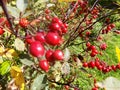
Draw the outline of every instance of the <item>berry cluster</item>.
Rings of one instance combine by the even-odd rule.
[[[105,63],[106,62],[101,61],[97,58],[96,57],[95,61],[85,62],[83,63],[83,67],[93,68],[97,67],[96,68],[104,73],[106,73],[112,71],[112,70],[115,71],[118,69],[120,69],[120,64],[118,64],[115,66],[116,65],[112,65],[110,66]]]
[[[62,22],[63,21],[56,17],[53,17],[50,24],[48,26],[48,31],[44,32],[46,31],[38,31],[34,36],[27,34],[26,37],[25,41],[29,44],[29,51],[31,55],[38,58],[45,57],[45,59],[39,60],[39,65],[41,69],[47,72],[49,69],[49,65],[50,67],[49,63],[56,61],[55,60],[59,61],[64,59],[64,53],[59,49],[54,50],[50,49],[47,48],[46,50],[45,46],[47,45],[54,46],[52,47],[57,46],[61,44],[63,35],[67,32],[67,28],[68,26],[67,24]],[[23,23],[19,24],[23,27],[23,26],[25,27],[28,25],[25,22],[26,22],[26,21]],[[24,19],[22,20],[24,21]]]

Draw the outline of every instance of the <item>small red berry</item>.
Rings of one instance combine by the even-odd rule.
[[[104,43],[100,45],[100,49],[103,50],[105,50],[107,47],[108,46]]]
[[[35,41],[33,37],[31,35],[27,35],[25,38],[25,43],[26,41],[29,45],[30,44]]]
[[[29,22],[26,18],[21,18],[19,22],[19,25],[24,28],[28,26]]]
[[[35,57],[40,57],[44,55],[45,50],[43,46],[40,42],[36,41],[35,41],[31,43],[29,48],[30,52],[30,54],[34,56]]]
[[[63,26],[63,23],[59,18],[55,17],[53,18],[52,19],[52,23],[57,23],[61,26]]]
[[[97,90],[99,89],[95,87],[93,88],[91,89],[93,90]]]
[[[56,50],[53,52],[53,56],[55,60],[63,60],[64,56],[63,52],[60,50]]]
[[[49,27],[50,31],[57,32],[55,31],[60,31],[61,29],[60,25],[57,23],[51,23]]]
[[[4,32],[3,28],[0,27],[0,35],[2,35],[5,31]]]
[[[34,39],[35,37],[35,40],[42,42],[40,43],[45,43],[45,37],[43,32],[39,32],[35,35]]]
[[[88,67],[88,63],[86,62],[84,62],[83,65],[83,67]]]
[[[117,66],[113,65],[111,66],[112,70],[116,71],[116,67]]]
[[[46,72],[48,72],[49,68],[49,64],[47,60],[40,60],[39,63],[39,67]]]
[[[88,67],[93,68],[95,67],[95,63],[96,62],[92,61],[88,63]]]
[[[48,50],[48,52],[47,50],[45,55],[46,59],[50,62],[53,62],[54,60],[53,55],[53,51],[52,50]]]
[[[45,38],[47,43],[54,46],[57,45],[59,45],[60,41],[60,38],[58,34],[53,32],[48,32]]]

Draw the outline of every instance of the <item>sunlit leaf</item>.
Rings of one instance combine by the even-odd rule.
[[[21,62],[26,65],[30,66],[34,64],[34,63],[26,58],[24,59],[20,59]]]
[[[15,79],[15,83],[17,87],[18,86],[20,89],[20,90],[24,90],[25,84],[25,82],[23,74],[21,69],[17,66],[12,66],[10,71],[11,77]]]
[[[20,51],[24,51],[25,49],[25,45],[23,41],[18,38],[16,38],[14,44],[15,48]]]
[[[70,52],[68,48],[66,48],[64,52],[64,60],[67,61],[70,59]]]
[[[70,72],[70,66],[68,62],[64,62],[61,68],[62,75],[63,74],[69,74]]]
[[[24,12],[26,9],[28,5],[28,0],[17,0],[16,5],[18,9],[22,12]]]
[[[0,74],[3,75],[4,75],[9,72],[10,66],[10,62],[7,61],[3,62],[0,66]]]
[[[31,84],[31,89],[29,90],[41,90],[46,86],[47,78],[45,74],[40,74],[42,75],[38,75],[33,81],[32,86]]]
[[[18,18],[19,18],[20,11],[18,11],[20,10],[15,7],[13,7],[9,5],[7,5],[7,10],[8,8],[9,14],[11,14],[13,17]]]
[[[118,58],[118,62],[120,62],[120,48],[119,50],[118,46],[116,46],[116,54]]]

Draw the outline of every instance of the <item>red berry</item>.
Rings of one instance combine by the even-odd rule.
[[[100,45],[100,49],[105,50],[107,47],[108,46],[104,43]]]
[[[69,86],[67,85],[64,86],[66,90],[69,90]]]
[[[30,54],[34,56],[35,57],[40,57],[44,55],[45,50],[43,46],[40,42],[36,41],[35,41],[31,43],[29,48],[30,52]]]
[[[68,24],[66,23],[64,23],[64,27],[67,28],[68,28]]]
[[[113,65],[111,66],[112,70],[116,71],[116,67],[117,66]]]
[[[88,41],[86,44],[87,47],[90,47],[91,45],[90,41],[89,43]]]
[[[116,67],[118,69],[120,69],[120,64],[117,64]]]
[[[60,50],[56,50],[53,52],[53,56],[55,60],[63,60],[64,56],[63,52]]]
[[[100,62],[99,61],[95,61],[95,65],[96,67],[100,66]]]
[[[27,27],[29,23],[27,19],[25,18],[21,18],[19,22],[19,25],[22,27]]]
[[[96,52],[91,52],[90,55],[92,57],[96,56]]]
[[[49,14],[50,12],[49,8],[48,10],[47,8],[45,11],[46,14]]]
[[[95,87],[93,88],[91,89],[93,90],[97,90],[99,89]]]
[[[47,43],[54,46],[57,45],[59,45],[60,41],[60,38],[58,34],[53,32],[48,32],[45,38]]]
[[[97,69],[100,70],[102,70],[103,66],[101,65],[97,65]]]
[[[39,67],[46,72],[48,72],[49,68],[49,64],[47,60],[40,60],[39,63]]]
[[[59,18],[55,17],[53,18],[52,19],[52,23],[57,23],[61,26],[63,26],[63,23]]]
[[[84,62],[83,65],[83,67],[88,67],[88,63],[86,62]]]
[[[57,32],[55,31],[60,31],[61,29],[60,25],[57,23],[51,23],[49,27],[50,31]]]
[[[0,35],[2,35],[5,31],[4,32],[3,28],[0,27]]]
[[[96,67],[95,66],[95,62],[93,61],[92,61],[88,63],[88,66],[92,68]]]
[[[53,51],[52,50],[48,50],[48,52],[47,50],[45,55],[46,59],[50,62],[53,62],[54,60],[53,55]]]
[[[35,35],[34,39],[35,37],[35,40],[42,42],[40,43],[45,43],[45,37],[43,32],[39,32]]]
[[[113,28],[115,27],[115,24],[110,24],[110,27]]]
[[[26,41],[29,45],[30,44],[35,41],[33,37],[29,35],[28,34],[25,38],[25,43]]]

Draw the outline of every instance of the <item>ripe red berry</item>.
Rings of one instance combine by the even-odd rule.
[[[86,62],[84,62],[83,65],[83,67],[88,67],[88,63]]]
[[[96,52],[91,52],[90,55],[92,57],[96,56]]]
[[[102,65],[98,65],[96,66],[98,70],[102,70],[103,66]]]
[[[69,90],[69,86],[67,85],[63,86],[65,87],[65,90]]]
[[[46,14],[49,14],[50,12],[49,8],[48,10],[47,8],[45,11]]]
[[[63,52],[60,50],[56,50],[53,52],[53,56],[55,60],[63,60],[64,56]]]
[[[94,61],[90,61],[88,64],[88,67],[93,68],[95,67],[95,62]]]
[[[57,23],[51,23],[49,27],[50,31],[57,32],[55,31],[60,31],[61,29],[60,25]]]
[[[100,49],[103,50],[105,50],[107,47],[108,46],[104,43],[100,45]]]
[[[30,44],[35,41],[33,37],[30,35],[26,35],[25,39],[25,43],[26,41],[29,45]]]
[[[111,23],[113,24],[110,24],[110,27],[113,28],[115,27],[115,24]]]
[[[63,26],[63,23],[59,18],[55,17],[53,18],[52,19],[52,23],[57,23],[61,26]]]
[[[116,71],[116,67],[117,66],[113,65],[111,66],[112,70]]]
[[[28,26],[29,22],[26,18],[21,18],[19,22],[19,25],[24,28]]]
[[[45,37],[43,32],[38,32],[37,34],[36,32],[35,38],[34,36],[35,40],[42,42],[40,43],[45,43]]]
[[[117,64],[116,67],[118,69],[120,69],[120,64]]]
[[[30,54],[34,56],[35,57],[40,57],[44,55],[45,50],[43,46],[40,42],[36,41],[35,41],[31,43],[29,48],[30,52]]]
[[[2,35],[5,31],[4,32],[3,28],[0,27],[0,35]]]
[[[48,52],[47,50],[45,55],[46,59],[50,62],[53,62],[54,60],[53,55],[53,51],[52,50],[48,50]]]
[[[45,38],[47,43],[54,46],[57,45],[59,45],[60,41],[60,38],[58,34],[53,32],[48,32]]]
[[[87,47],[90,47],[91,45],[90,41],[89,43],[88,41],[86,44]]]
[[[91,89],[93,90],[97,90],[99,89],[95,87],[93,88]]]
[[[39,63],[39,67],[46,72],[48,72],[49,68],[49,64],[47,60],[40,60]]]

